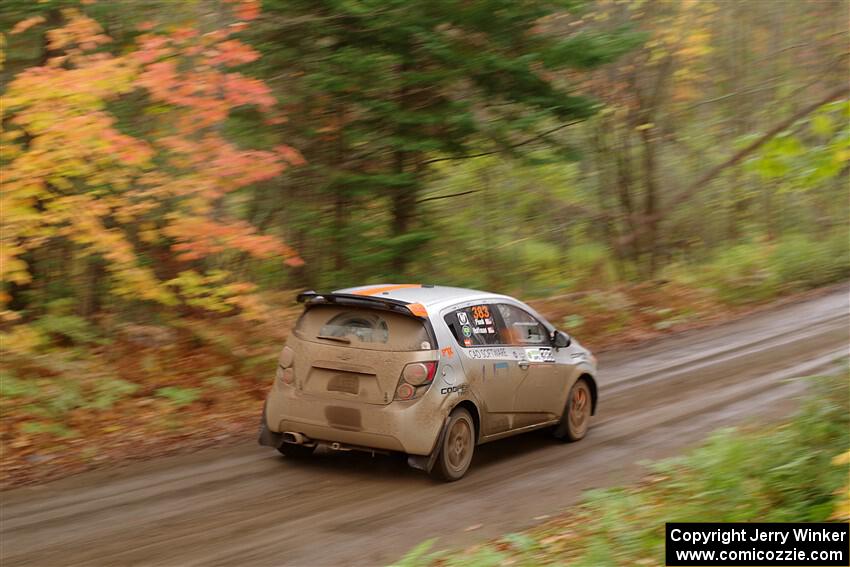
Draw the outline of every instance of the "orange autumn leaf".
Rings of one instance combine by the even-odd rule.
[[[45,18],[42,16],[34,16],[23,20],[19,22],[11,29],[9,33],[13,35],[22,33],[28,29],[45,21]]]

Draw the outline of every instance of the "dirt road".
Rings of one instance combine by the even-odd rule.
[[[437,484],[397,459],[353,454],[321,454],[306,462],[291,462],[247,439],[242,446],[153,461],[112,472],[92,472],[42,486],[17,489],[2,495],[2,565],[285,565],[387,564],[426,538],[439,537],[439,546],[463,545],[535,524],[535,517],[552,514],[575,502],[583,490],[627,481],[641,473],[637,461],[662,457],[682,450],[718,427],[788,413],[805,383],[786,379],[812,374],[848,353],[848,291],[846,287],[819,298],[789,305],[716,328],[682,334],[657,343],[601,356],[601,409],[587,438],[578,444],[560,444],[538,433],[481,446],[467,478],[453,484]]]

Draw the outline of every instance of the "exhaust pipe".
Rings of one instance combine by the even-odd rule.
[[[301,445],[309,443],[309,439],[301,433],[295,432],[283,432],[283,441],[289,443],[294,444]]]

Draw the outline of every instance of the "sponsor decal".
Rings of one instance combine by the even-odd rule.
[[[441,355],[448,358],[452,358],[454,354],[453,350],[451,346],[449,346],[442,349],[441,350]]]
[[[478,348],[470,349],[467,354],[471,359],[498,359],[509,358],[507,349],[502,347],[492,347],[490,348]]]
[[[472,331],[470,326],[468,325],[463,325],[462,330],[463,335],[468,338],[472,335]]]
[[[539,348],[533,348],[525,349],[525,358],[530,362],[540,363],[549,362],[554,362],[555,360],[551,347],[541,347]]]
[[[525,358],[530,362],[543,362],[539,352],[539,349],[525,349]]]
[[[465,346],[467,346],[467,347],[472,345],[472,341],[468,338],[465,338],[464,341],[463,340]]]
[[[509,376],[510,366],[508,362],[497,362],[493,364],[493,378],[497,379]]]
[[[453,393],[457,393],[462,394],[466,392],[468,388],[468,384],[462,384],[454,386],[449,386],[441,388],[440,393],[443,395],[447,395]]]
[[[459,321],[461,325],[468,325],[469,321],[467,314],[463,311],[458,311],[457,314],[458,321]]]
[[[478,319],[484,319],[491,317],[489,310],[489,306],[485,305],[472,306],[472,314],[473,318]]]

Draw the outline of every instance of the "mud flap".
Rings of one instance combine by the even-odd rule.
[[[279,448],[283,442],[283,435],[280,433],[271,432],[267,425],[266,414],[266,406],[264,405],[259,432],[259,436],[258,441],[261,446],[267,446],[275,448]]]
[[[447,416],[439,435],[434,449],[430,455],[408,455],[408,464],[410,467],[430,473],[437,459],[442,448],[449,424],[450,416]]]

